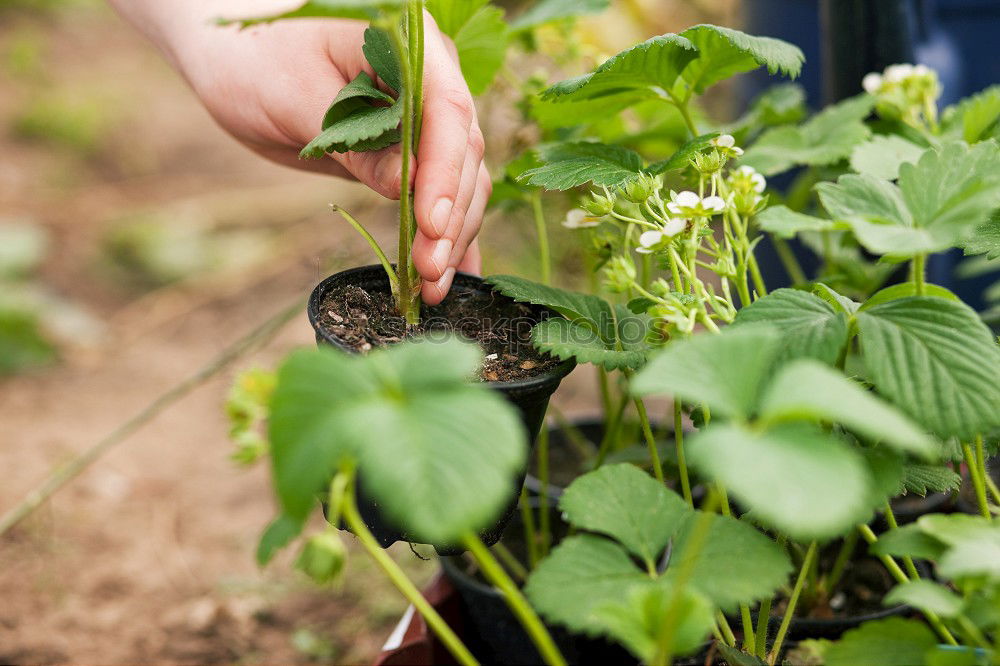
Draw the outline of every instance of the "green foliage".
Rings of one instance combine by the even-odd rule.
[[[775,38],[751,36],[734,29],[704,24],[686,29],[680,34],[689,40],[698,50],[698,57],[687,65],[681,74],[690,89],[699,94],[712,85],[735,74],[749,71],[765,65],[771,75],[780,72],[794,78],[800,73],[805,57],[798,47]]]
[[[903,473],[903,488],[906,492],[925,496],[929,493],[939,493],[957,490],[961,485],[961,476],[945,465],[933,465],[913,463],[909,463],[904,466]]]
[[[317,584],[326,585],[335,581],[343,570],[347,557],[347,550],[338,533],[333,530],[325,530],[308,538],[305,542],[296,561],[295,566]]]
[[[917,621],[898,618],[890,618],[882,620],[868,622],[845,633],[842,639],[829,646],[824,652],[824,666],[911,666],[923,664],[925,654],[937,644],[936,638],[929,628]]]
[[[930,612],[944,618],[950,618],[962,611],[962,600],[946,588],[936,583],[921,579],[898,585],[887,594],[883,601],[883,605],[890,606],[902,604],[911,606],[925,612]]]
[[[861,122],[870,112],[873,106],[873,99],[865,94],[829,107],[801,125],[794,127],[776,127],[765,132],[747,151],[741,160],[741,164],[749,165],[765,175],[774,175],[800,165],[821,166],[833,164],[849,157],[856,146],[866,140],[872,132]]]
[[[724,334],[695,336],[672,344],[651,359],[645,368],[633,378],[630,389],[635,395],[668,394],[694,404],[707,404],[716,413],[735,419],[747,419],[754,413],[763,384],[771,371],[782,341],[775,331],[769,328],[748,326],[724,330]]]
[[[405,6],[406,0],[309,0],[296,9],[276,14],[254,17],[232,18],[223,18],[218,21],[220,25],[236,25],[245,28],[255,25],[269,23],[280,20],[299,18],[339,18],[371,20],[377,17],[383,11],[400,10]]]
[[[840,534],[864,518],[870,508],[868,499],[872,494],[872,480],[861,455],[841,440],[813,426],[799,424],[774,427],[762,433],[734,425],[713,424],[696,435],[689,448],[690,463],[706,477],[719,481],[745,505],[750,508],[757,519],[799,539],[827,538]]]
[[[473,95],[478,95],[486,90],[503,64],[507,45],[507,25],[504,19],[503,10],[490,4],[488,0],[427,0],[427,9],[433,16],[442,32],[452,38],[458,54],[463,75]]]
[[[894,180],[898,177],[900,166],[904,163],[916,163],[923,152],[923,148],[904,138],[894,135],[880,135],[872,138],[868,141],[857,145],[851,154],[850,159],[851,168],[859,173],[886,180]]]
[[[590,183],[599,186],[621,186],[638,177],[643,167],[642,158],[635,152],[623,147],[592,142],[569,142],[539,146],[538,151],[542,165],[528,170],[518,176],[518,181],[529,185],[540,186],[550,190],[564,190]]]
[[[34,367],[45,365],[56,359],[56,349],[48,340],[41,329],[37,316],[33,313],[20,308],[12,309],[0,306],[0,377]]]
[[[235,461],[242,464],[251,464],[268,453],[268,442],[262,434],[263,426],[267,416],[276,380],[274,373],[257,369],[249,369],[238,375],[227,397],[225,408],[230,424],[229,437],[239,446],[232,456]]]
[[[610,4],[610,0],[538,0],[525,11],[513,19],[509,26],[511,31],[516,34],[524,33],[546,23],[579,16],[603,12]]]
[[[1000,140],[1000,86],[994,85],[972,96],[945,110],[943,117],[944,130],[947,135],[962,139],[971,144],[992,138]]]
[[[957,301],[932,297],[912,297],[890,301],[858,312],[857,317],[864,363],[877,390],[931,431],[944,438],[951,436],[966,438],[996,427],[999,418],[996,406],[1000,403],[1000,352],[992,335],[972,309]]]
[[[844,312],[818,296],[805,291],[783,288],[774,291],[739,311],[735,321],[735,325],[766,323],[784,332],[782,358],[814,358],[831,365],[836,361],[847,342],[848,330],[848,318]]]
[[[871,296],[859,307],[857,311],[865,311],[884,303],[904,298],[917,296],[917,286],[912,282],[899,283],[880,290]],[[924,291],[926,296],[946,299],[958,302],[960,299],[951,291],[941,286],[930,284],[924,284]]]
[[[386,31],[370,26],[365,32],[362,50],[367,61],[372,67],[378,77],[398,94],[402,88],[399,56],[389,35]],[[391,103],[393,99],[382,99]]]
[[[656,175],[685,168],[689,165],[690,160],[693,156],[711,145],[712,140],[719,136],[720,132],[711,132],[691,139],[678,148],[670,157],[649,165],[644,171]]]
[[[757,222],[762,229],[786,239],[792,238],[797,234],[804,231],[828,231],[836,228],[836,224],[831,220],[816,217],[794,211],[782,205],[768,207],[757,216]]]
[[[848,223],[861,244],[871,252],[900,256],[940,251],[958,244],[989,219],[990,214],[1000,205],[1000,149],[995,142],[984,142],[971,147],[955,141],[939,149],[932,148],[925,151],[916,164],[905,163],[900,166],[898,186],[872,176],[843,175],[836,184],[822,183],[816,187],[824,206],[834,219]]]
[[[484,386],[468,383],[481,358],[474,347],[455,341],[407,343],[361,357],[350,357],[326,349],[295,352],[279,369],[269,425],[275,486],[283,512],[292,520],[303,521],[313,507],[315,495],[322,490],[342,463],[356,462],[366,489],[390,518],[405,528],[408,539],[435,544],[455,544],[463,532],[484,527],[509,498],[512,480],[524,466],[524,433],[513,408]]]
[[[1000,212],[994,212],[989,219],[978,227],[969,239],[962,244],[966,255],[982,254],[991,260],[1000,258]]]

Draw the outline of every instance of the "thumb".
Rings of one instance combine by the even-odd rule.
[[[355,178],[362,183],[383,196],[392,199],[400,199],[402,174],[401,163],[401,148],[398,144],[378,151],[335,153],[330,156],[338,162]],[[411,186],[413,181],[415,163],[411,156],[409,173]]]

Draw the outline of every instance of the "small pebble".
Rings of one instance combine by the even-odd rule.
[[[489,371],[484,374],[485,379],[489,381],[499,381],[499,375],[493,371]]]
[[[537,367],[537,363],[531,360],[527,360],[520,364],[520,368],[524,370],[528,370],[533,369]]]
[[[498,355],[497,353],[493,353],[486,356],[485,359],[489,361],[496,360],[498,359]]]

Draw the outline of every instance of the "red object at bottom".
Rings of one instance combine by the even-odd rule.
[[[373,666],[450,666],[458,664],[454,658],[431,631],[421,615],[411,605],[384,646],[383,651],[376,659]],[[464,634],[462,616],[458,594],[455,589],[443,574],[439,573],[423,592],[425,597],[460,638]]]

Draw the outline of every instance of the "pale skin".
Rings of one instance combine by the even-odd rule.
[[[109,0],[119,13],[151,40],[191,86],[209,112],[226,131],[259,155],[283,165],[355,179],[387,198],[400,198],[401,160],[398,146],[375,152],[334,154],[322,160],[300,160],[297,152],[319,132],[322,115],[338,91],[363,70],[376,78],[361,52],[365,22],[328,19],[296,19],[242,30],[214,25],[214,19],[266,15],[295,8],[298,3],[283,0]],[[478,273],[482,265],[476,239],[491,190],[491,180],[483,162],[484,143],[472,98],[462,76],[454,46],[426,15],[423,123],[412,182],[418,230],[412,248],[413,262],[422,279],[422,298],[429,304],[439,303],[449,290],[456,270]]]

